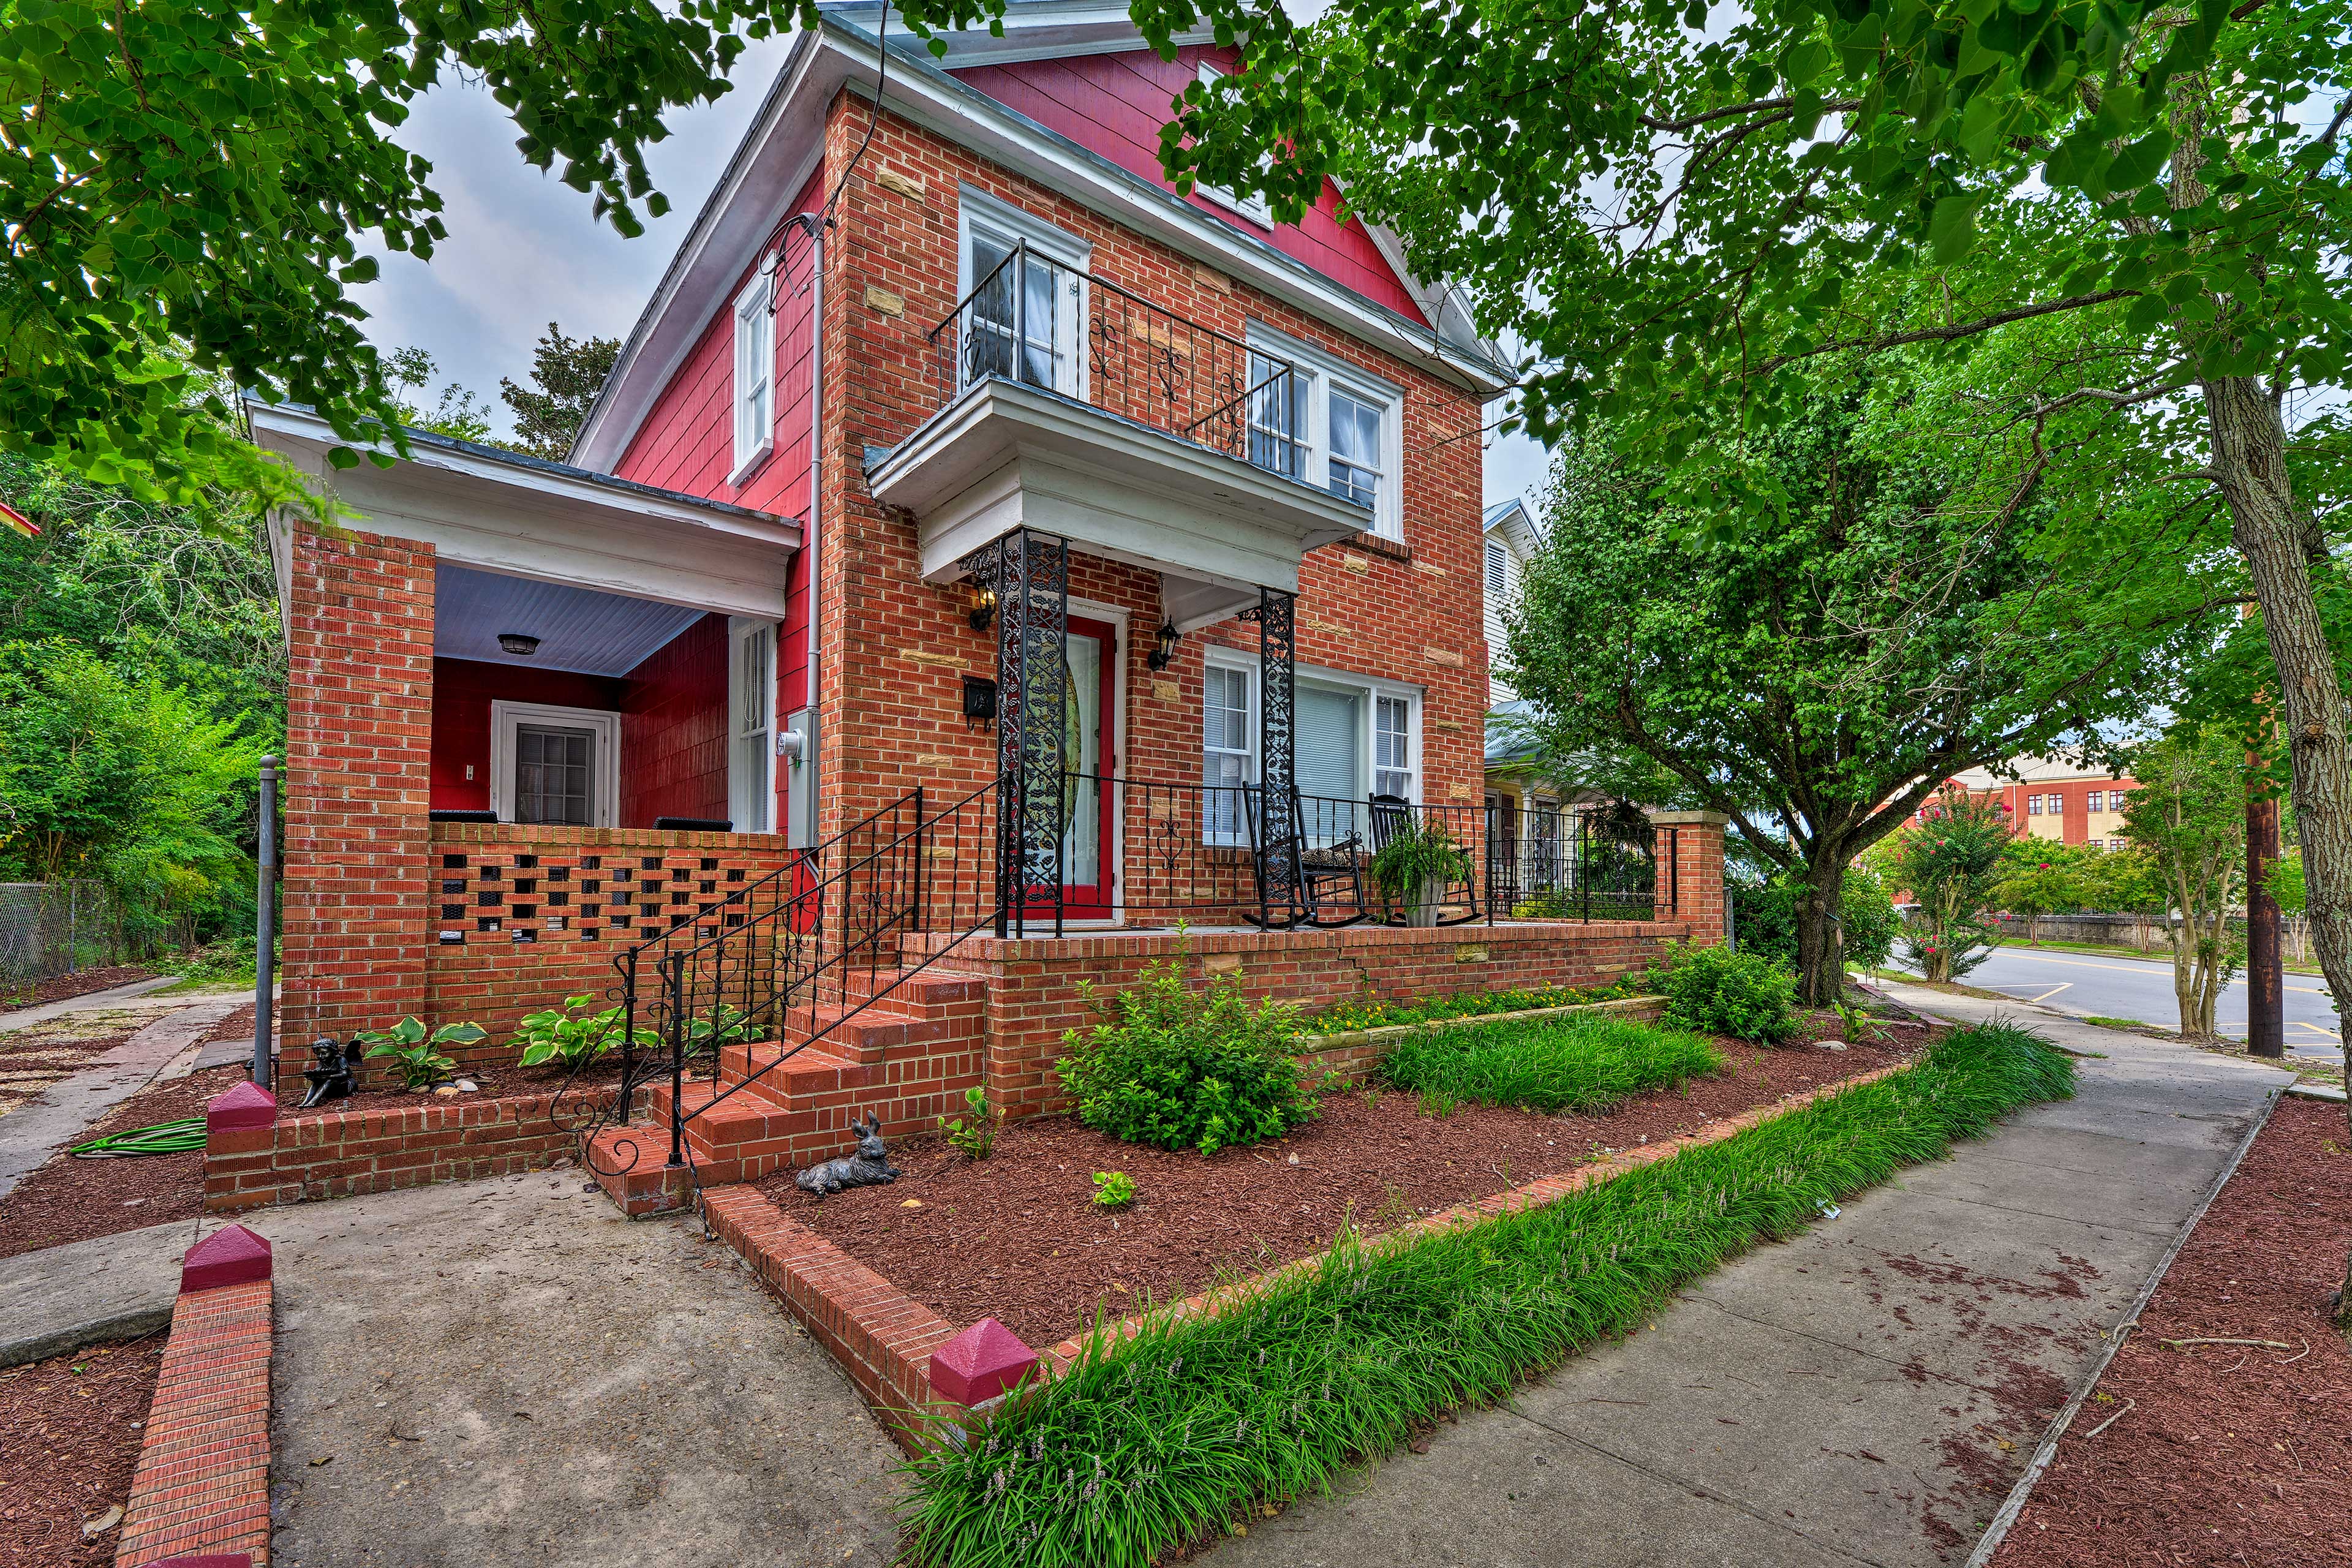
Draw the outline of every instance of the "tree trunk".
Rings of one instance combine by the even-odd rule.
[[[1826,851],[1817,846],[1812,862],[1807,866],[1805,884],[1797,892],[1794,908],[1798,950],[1797,977],[1800,1002],[1806,1006],[1827,1007],[1842,997],[1844,975],[1842,936],[1843,880],[1846,858],[1842,847]]]
[[[2348,737],[2343,693],[2319,612],[2312,573],[2327,567],[2324,538],[2296,505],[2285,460],[2285,435],[2278,406],[2252,378],[2217,378],[2204,383],[2215,475],[2231,512],[2233,542],[2247,563],[2279,680],[2278,689],[2291,764],[2291,790],[2304,856],[2307,909],[2317,958],[2333,996],[2352,998],[2352,735]],[[2336,1300],[2336,1325],[2352,1331],[2352,1258],[2347,1258],[2345,1280]]]

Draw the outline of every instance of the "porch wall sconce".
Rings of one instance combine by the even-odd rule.
[[[1165,670],[1176,656],[1180,636],[1171,622],[1164,622],[1156,636],[1154,647],[1147,657],[1147,665],[1154,673]]]
[[[986,631],[992,622],[997,609],[997,595],[993,587],[984,584],[976,584],[974,590],[973,603],[969,616],[970,623],[974,631]]]
[[[540,637],[528,635],[509,632],[499,634],[497,640],[501,649],[508,654],[519,657],[530,657],[534,655],[541,643]]]

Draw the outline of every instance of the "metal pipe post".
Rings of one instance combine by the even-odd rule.
[[[275,894],[278,872],[277,826],[278,758],[265,754],[259,765],[258,837],[256,936],[255,1030],[252,1082],[267,1089],[274,1086],[273,1016],[275,918]]]

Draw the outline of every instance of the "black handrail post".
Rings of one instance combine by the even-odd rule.
[[[925,820],[925,795],[923,787],[919,785],[915,793],[914,874],[910,916],[913,930],[919,931],[925,929],[925,910],[928,874],[924,837]],[[902,942],[899,957],[903,967],[904,950]]]
[[[684,982],[684,954],[673,954],[664,957],[670,1043],[672,1101],[671,1111],[671,1148],[668,1164],[675,1167],[684,1164],[684,1133],[685,1115],[683,1106],[684,1070],[683,1031]]]
[[[637,950],[633,948],[623,954],[624,973],[622,1063],[621,1090],[617,1110],[617,1124],[625,1127],[628,1123],[629,1103],[635,1082],[635,1015],[636,997]]]
[[[1590,812],[1579,812],[1578,816],[1578,879],[1580,889],[1581,904],[1580,923],[1590,924],[1591,882],[1590,848]]]

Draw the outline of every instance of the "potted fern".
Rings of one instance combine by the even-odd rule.
[[[1449,885],[1469,878],[1471,868],[1469,854],[1454,841],[1444,822],[1406,819],[1374,855],[1370,867],[1372,878],[1393,910],[1401,910],[1409,927],[1434,927]]]

